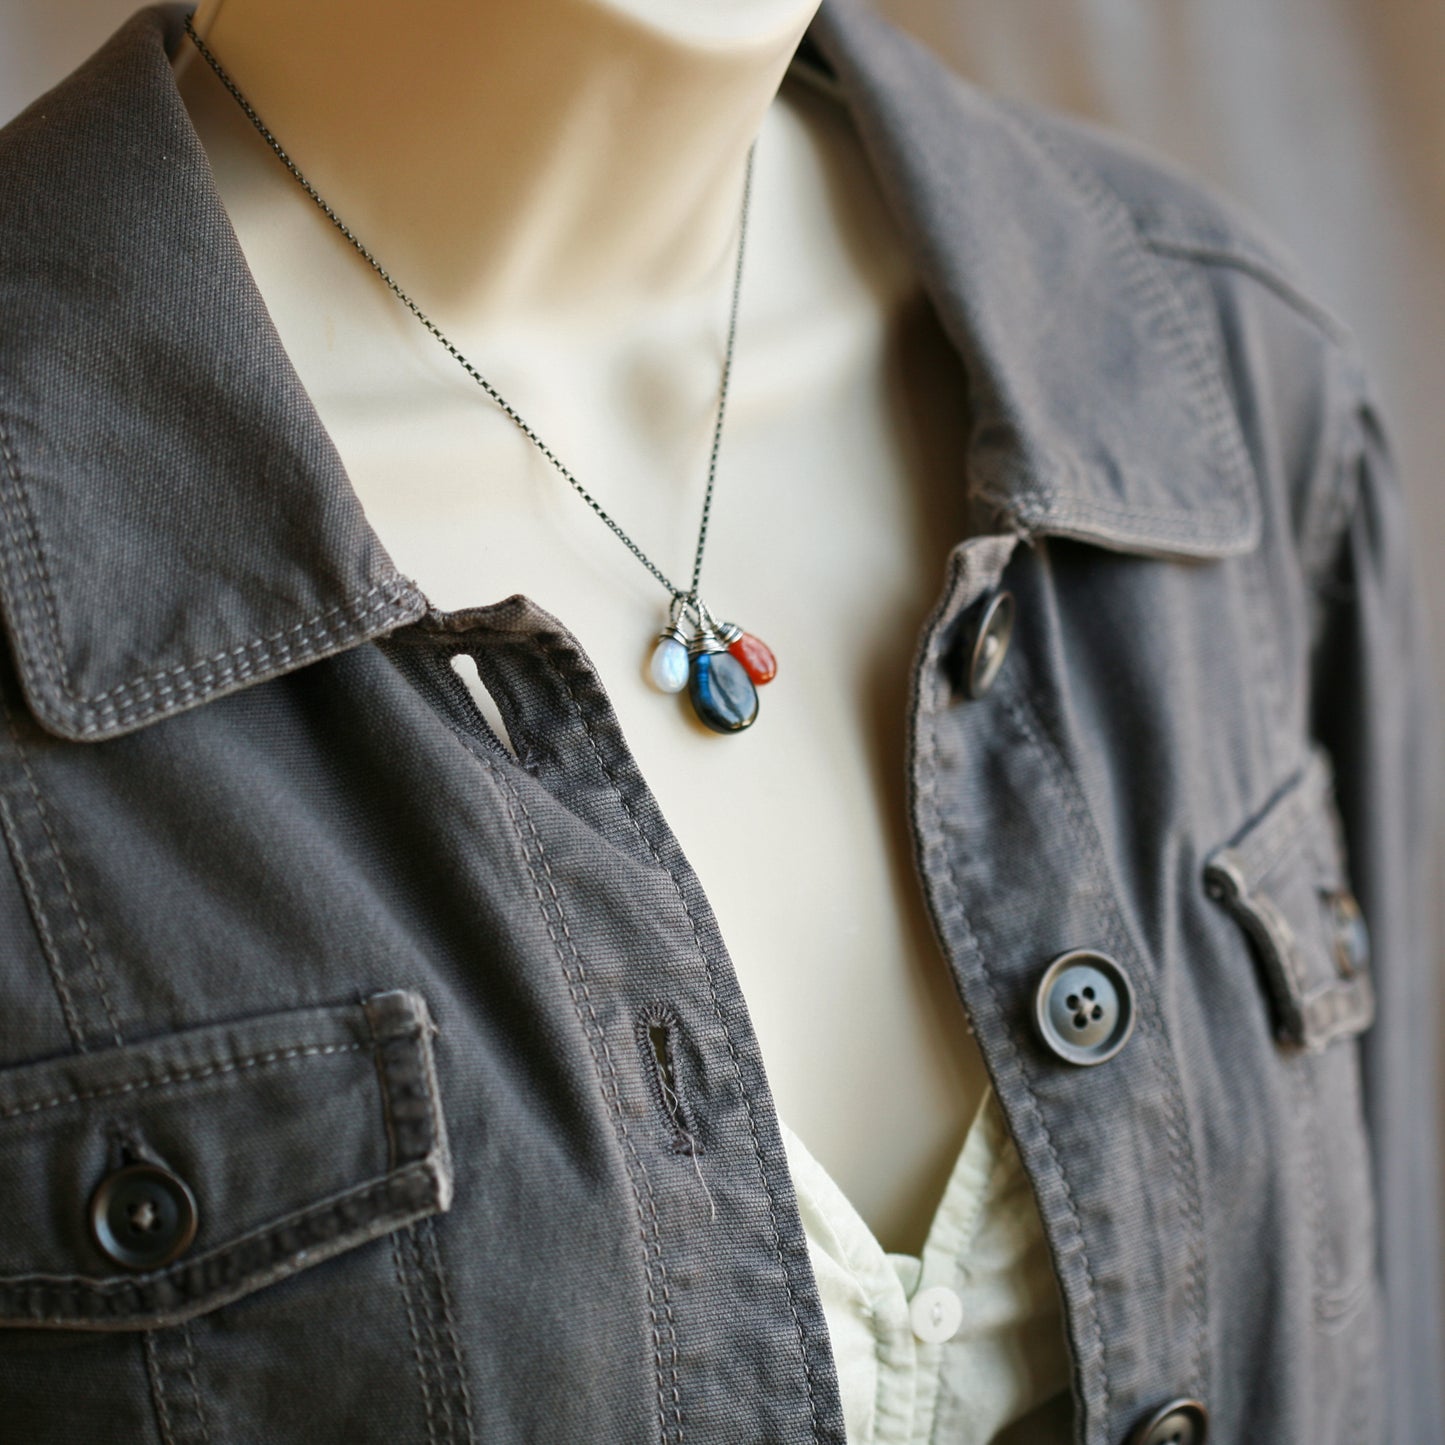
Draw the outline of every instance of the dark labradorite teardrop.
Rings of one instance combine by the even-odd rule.
[[[699,719],[709,728],[720,733],[732,733],[750,726],[758,714],[758,693],[744,666],[727,651],[702,651],[692,656],[689,677],[689,695]]]

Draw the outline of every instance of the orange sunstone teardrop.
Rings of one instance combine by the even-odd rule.
[[[753,682],[759,686],[775,678],[777,668],[775,656],[765,643],[750,633],[744,632],[728,646],[728,650],[742,665]]]

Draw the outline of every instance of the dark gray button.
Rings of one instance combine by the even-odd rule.
[[[1352,977],[1367,966],[1370,952],[1369,934],[1363,914],[1354,895],[1347,888],[1329,894],[1334,950],[1337,967],[1343,976]]]
[[[135,1164],[123,1168],[106,1177],[95,1191],[90,1204],[90,1227],[98,1248],[112,1261],[131,1270],[147,1270],[166,1265],[184,1252],[195,1238],[198,1219],[195,1197],[184,1181],[168,1170],[152,1164]]]
[[[1002,588],[989,599],[978,621],[966,668],[965,689],[970,698],[982,697],[993,684],[1007,652],[1013,629],[1015,606],[1013,594]]]
[[[1120,1052],[1132,1031],[1135,1016],[1134,991],[1123,969],[1110,956],[1088,949],[1076,949],[1057,956],[1043,973],[1035,990],[1035,1022],[1042,1040],[1058,1057],[1077,1065],[1092,1065],[1104,1062]]]
[[[1205,1445],[1208,1433],[1208,1410],[1199,1400],[1180,1398],[1171,1401],[1155,1410],[1132,1430],[1125,1445]]]

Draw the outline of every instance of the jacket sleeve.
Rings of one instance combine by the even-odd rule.
[[[1369,931],[1377,1004],[1376,1022],[1361,1038],[1366,1118],[1372,1143],[1385,1306],[1385,1386],[1390,1405],[1392,1443],[1439,1438],[1442,1286],[1438,1228],[1442,1210],[1436,1058],[1441,1022],[1437,991],[1441,952],[1442,705],[1434,658],[1434,627],[1426,611],[1411,508],[1403,489],[1381,408],[1361,367],[1335,473],[1339,486],[1336,543],[1316,584],[1318,630],[1312,662],[1311,727],[1333,755],[1352,882]]]

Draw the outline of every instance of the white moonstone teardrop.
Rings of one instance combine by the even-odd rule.
[[[651,681],[662,691],[669,693],[681,692],[687,685],[689,673],[689,658],[686,646],[674,638],[666,637],[659,641],[652,654],[650,664]]]

